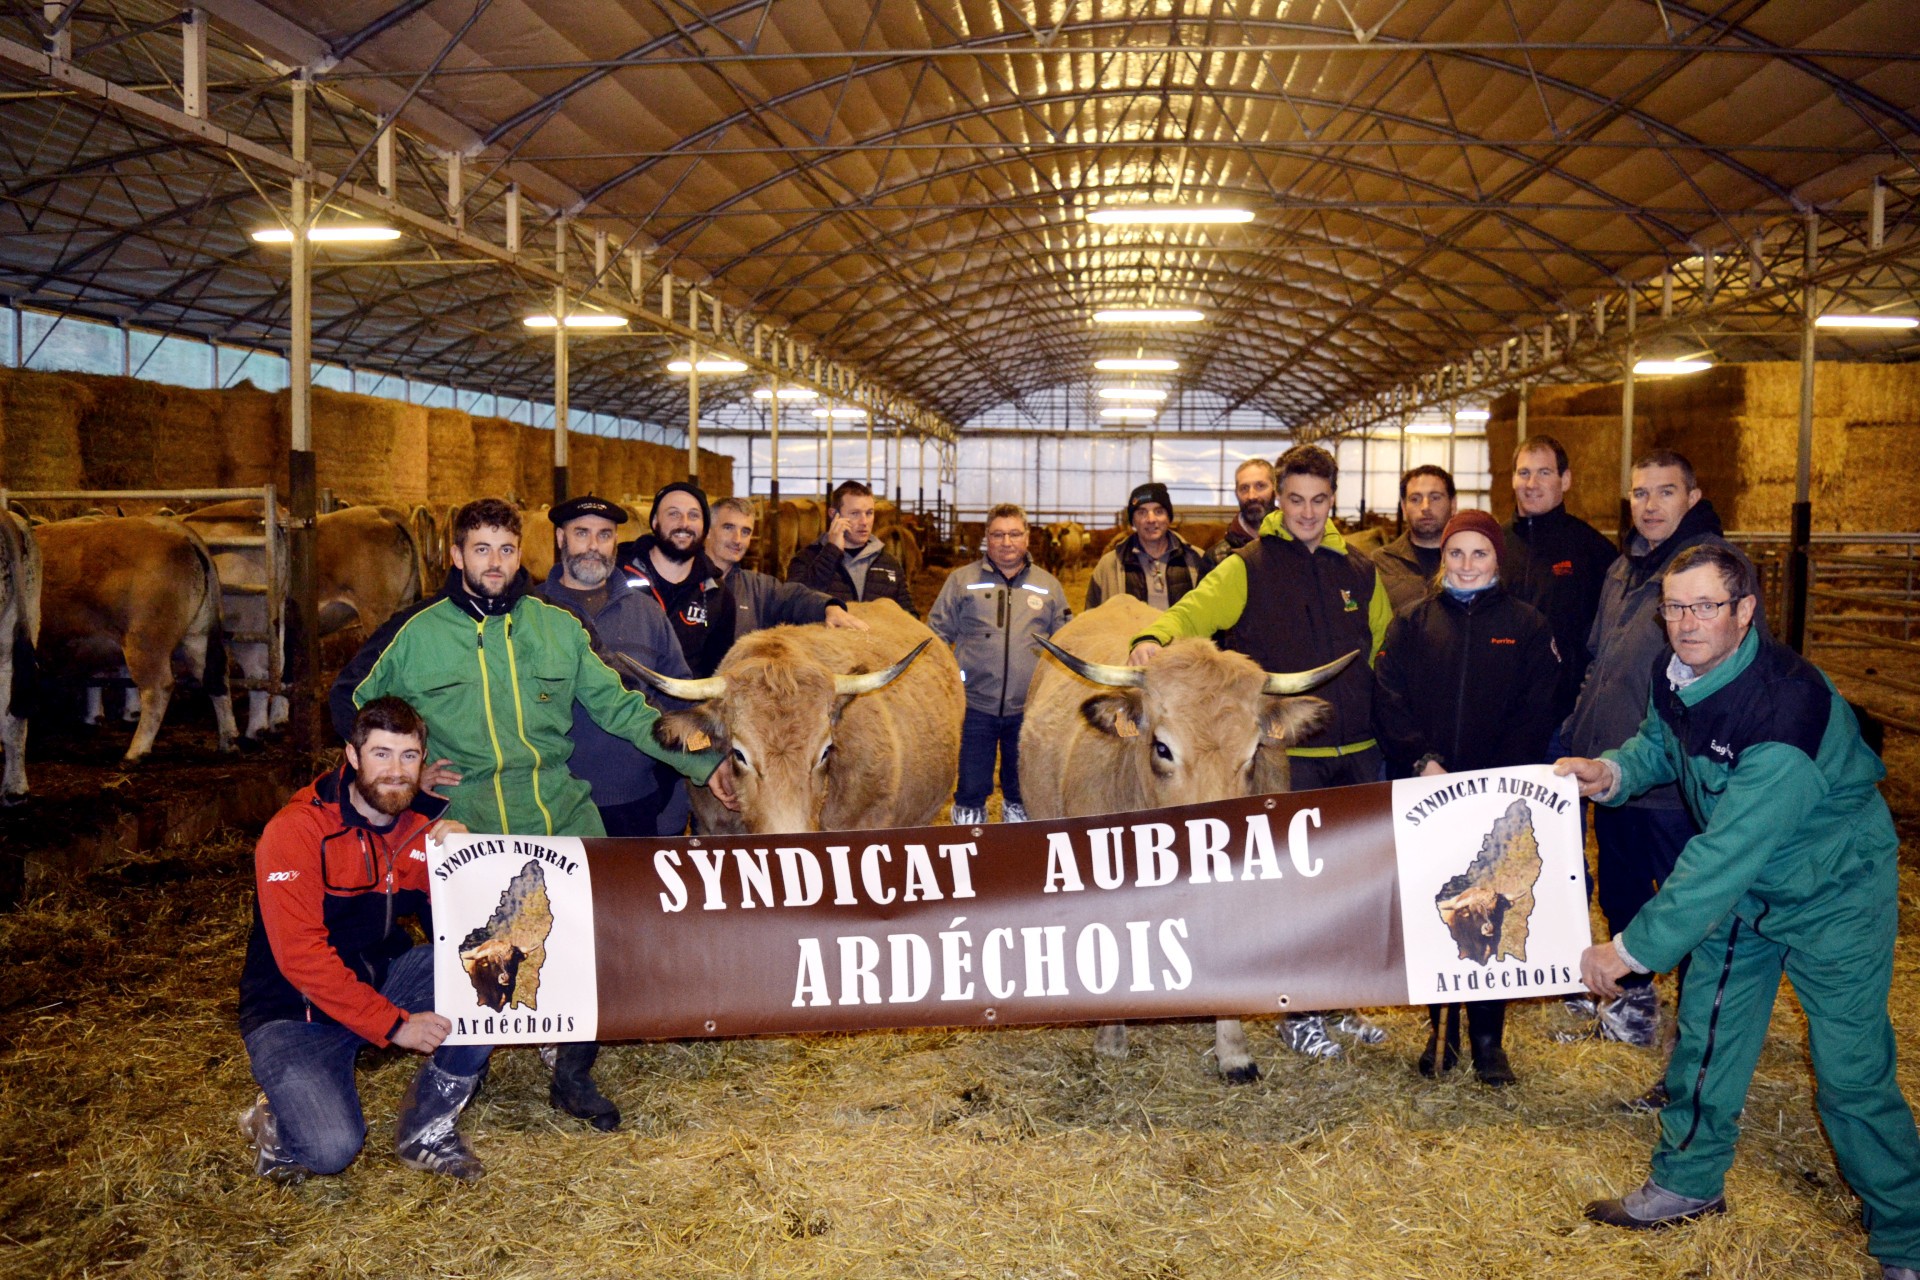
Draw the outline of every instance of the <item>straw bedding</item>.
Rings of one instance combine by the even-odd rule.
[[[621,1047],[606,1051],[597,1074],[629,1119],[616,1135],[596,1136],[546,1106],[544,1072],[531,1050],[505,1051],[465,1125],[489,1173],[470,1189],[405,1170],[388,1155],[394,1108],[415,1061],[402,1053],[367,1054],[359,1078],[372,1128],[367,1151],[345,1175],[282,1190],[255,1180],[232,1118],[254,1093],[233,1021],[233,984],[249,922],[249,841],[233,834],[163,859],[124,865],[0,919],[11,979],[0,1044],[0,1275],[733,1276],[1175,1277],[1325,1275],[1350,1277],[1849,1278],[1866,1272],[1862,1232],[1813,1119],[1801,1017],[1785,992],[1763,1055],[1725,1217],[1648,1238],[1584,1224],[1579,1205],[1643,1177],[1653,1122],[1612,1109],[1652,1078],[1652,1054],[1595,1040],[1559,1045],[1548,1034],[1568,1024],[1557,1003],[1515,1007],[1507,1040],[1523,1082],[1500,1094],[1477,1087],[1466,1071],[1434,1084],[1409,1068],[1426,1023],[1418,1011],[1386,1011],[1391,1043],[1315,1066],[1283,1053],[1264,1023],[1252,1030],[1263,1080],[1234,1090],[1214,1082],[1198,1026],[1142,1027],[1129,1060],[1096,1062],[1087,1029],[907,1033]],[[1894,1000],[1908,1096],[1920,1097],[1920,878],[1907,871]],[[1896,738],[1895,778],[1913,775],[1920,748]],[[1920,815],[1920,797],[1904,788],[1893,799],[1908,819]]]

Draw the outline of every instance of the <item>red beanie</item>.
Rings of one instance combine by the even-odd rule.
[[[1463,532],[1473,532],[1482,535],[1491,543],[1496,561],[1496,572],[1506,549],[1503,531],[1491,515],[1483,510],[1464,510],[1458,512],[1449,520],[1443,532],[1441,543],[1443,549],[1448,541],[1457,534]]]

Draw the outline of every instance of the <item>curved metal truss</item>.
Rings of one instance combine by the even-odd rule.
[[[633,335],[582,343],[571,376],[575,405],[659,421],[685,413],[686,391],[660,365],[698,340],[760,354],[810,377],[829,359],[941,428],[1052,387],[1089,384],[1097,356],[1151,352],[1182,362],[1169,383],[1316,435],[1515,378],[1608,373],[1629,294],[1641,322],[1736,358],[1790,358],[1798,341],[1808,213],[1817,213],[1816,264],[1822,297],[1865,309],[1911,306],[1913,156],[1920,130],[1920,59],[1900,0],[1620,0],[1579,6],[1544,0],[950,0],[889,4],[820,0],[597,6],[566,0],[209,0],[185,16],[157,0],[79,0],[0,15],[0,293],[161,329],[279,347],[290,329],[285,261],[245,234],[284,210],[290,169],[261,158],[291,151],[293,76],[312,85],[308,154],[340,216],[411,210],[415,234],[398,252],[334,252],[315,267],[314,348],[319,357],[526,398],[552,393],[551,353],[518,323],[561,282],[655,322]],[[1177,202],[1245,206],[1253,222],[1213,228],[1094,226],[1085,215],[1105,206]],[[1102,306],[1191,305],[1207,319],[1177,330],[1103,329],[1091,317]],[[1910,359],[1913,338],[1852,339],[1857,358]],[[183,106],[190,125],[129,108],[126,95]],[[120,98],[81,86],[62,65],[116,87]],[[702,390],[723,401],[745,393],[738,378]]]

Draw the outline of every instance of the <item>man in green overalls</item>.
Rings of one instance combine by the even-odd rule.
[[[1895,1078],[1895,1045],[1888,1004],[1897,921],[1897,836],[1878,786],[1886,771],[1862,739],[1855,715],[1819,669],[1752,626],[1759,603],[1755,567],[1737,548],[1707,543],[1682,552],[1663,573],[1660,613],[1673,651],[1655,675],[1648,712],[1635,737],[1597,759],[1563,758],[1555,771],[1577,777],[1582,795],[1615,805],[1653,786],[1676,781],[1701,833],[1687,843],[1672,874],[1624,932],[1582,954],[1582,978],[1596,995],[1613,997],[1627,972],[1665,972],[1692,955],[1680,1009],[1680,1037],[1665,1080],[1670,1094],[1647,1182],[1624,1196],[1588,1205],[1593,1220],[1634,1229],[1665,1227],[1725,1210],[1723,1179],[1733,1160],[1738,1125],[1783,972],[1790,979],[1807,1018],[1819,1113],[1842,1174],[1861,1199],[1868,1243],[1888,1280],[1920,1280],[1920,1136]]]

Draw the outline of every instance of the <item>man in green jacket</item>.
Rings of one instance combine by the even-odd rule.
[[[1314,445],[1292,448],[1278,460],[1279,509],[1262,520],[1259,537],[1223,561],[1134,640],[1130,661],[1143,667],[1167,644],[1180,637],[1218,638],[1219,647],[1247,654],[1267,672],[1309,670],[1360,650],[1367,663],[1355,662],[1314,693],[1330,705],[1330,715],[1320,728],[1286,752],[1294,791],[1383,781],[1385,768],[1372,726],[1373,663],[1393,615],[1389,595],[1371,559],[1350,549],[1330,520],[1338,471],[1332,455]],[[1289,1048],[1312,1058],[1337,1058],[1345,1051],[1328,1034],[1325,1014],[1304,1014],[1283,1019],[1282,1034]],[[1366,1019],[1350,1013],[1337,1018],[1333,1028],[1371,1045],[1383,1041],[1386,1033]]]
[[[660,714],[597,655],[590,632],[573,612],[530,594],[530,577],[521,567],[520,514],[503,500],[485,498],[460,508],[449,534],[452,567],[440,594],[394,616],[369,639],[332,685],[330,707],[336,729],[346,736],[360,707],[388,694],[404,698],[431,725],[429,750],[451,764],[434,785],[453,784],[447,815],[477,833],[599,837],[606,834],[588,783],[571,772],[573,709],[577,700],[597,725],[714,791],[723,803],[733,804],[730,774],[717,751],[688,754],[661,745],[651,731]],[[599,1046],[573,1042],[557,1049],[550,1102],[604,1130],[618,1127],[619,1110],[599,1092],[589,1073]]]
[[[1663,1227],[1726,1210],[1722,1179],[1732,1162],[1739,1121],[1783,972],[1790,979],[1807,1018],[1819,1112],[1841,1173],[1860,1198],[1870,1246],[1888,1280],[1915,1280],[1920,1263],[1920,1135],[1896,1081],[1894,1036],[1887,1008],[1897,924],[1897,836],[1878,785],[1886,770],[1861,738],[1857,720],[1822,672],[1754,626],[1759,585],[1753,565],[1738,549],[1713,541],[1682,551],[1663,572],[1660,612],[1673,652],[1659,659],[1646,716],[1634,737],[1596,759],[1563,758],[1555,771],[1576,777],[1583,795],[1614,806],[1653,786],[1675,782],[1701,831],[1685,845],[1673,872],[1621,933],[1582,954],[1582,979],[1598,996],[1615,997],[1626,973],[1666,971],[1692,956],[1651,1175],[1638,1190],[1587,1206],[1595,1221],[1636,1229]]]

